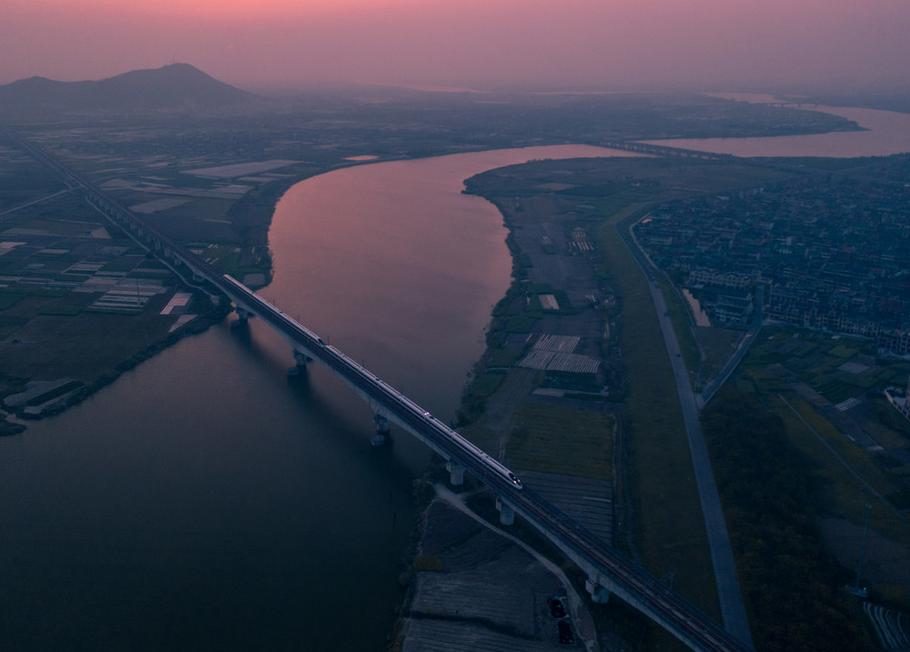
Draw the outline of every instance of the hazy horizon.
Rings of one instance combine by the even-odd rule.
[[[4,54],[0,61],[0,84],[35,75],[64,80],[99,79],[137,68],[154,68],[175,61],[188,62],[227,82],[252,90],[300,88],[318,84],[450,85],[482,87],[589,88],[625,90],[682,89],[770,89],[800,91],[910,91],[910,49],[904,36],[910,29],[910,4],[902,0],[808,0],[801,2],[738,0],[487,0],[320,0],[302,3],[289,0],[199,0],[188,7],[176,0],[136,0],[127,7],[113,0],[7,0],[6,18],[0,25]]]

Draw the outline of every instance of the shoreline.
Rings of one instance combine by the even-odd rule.
[[[271,284],[274,271],[269,235],[276,208],[279,202],[292,187],[308,179],[349,167],[407,160],[417,160],[457,154],[486,152],[504,149],[568,144],[558,139],[553,141],[531,145],[521,144],[490,149],[483,146],[463,148],[452,145],[433,153],[421,153],[416,157],[404,155],[370,160],[342,160],[322,169],[267,184],[256,190],[256,196],[245,195],[229,209],[228,214],[242,241],[241,246],[261,251],[262,268],[248,269],[246,273],[257,272],[263,274],[263,283],[254,289],[263,289]],[[80,403],[117,379],[125,371],[131,370],[188,335],[203,333],[212,325],[223,320],[227,312],[213,320],[212,313],[201,315],[187,325],[116,365],[115,371],[88,382],[54,406],[38,416],[24,415],[17,409],[3,410],[17,419],[11,422],[0,414],[0,437],[20,434],[27,430],[25,423],[57,415]],[[818,126],[792,130],[767,136],[729,136],[730,139],[788,137],[796,135],[818,135],[865,130],[862,125],[836,114],[830,114],[847,122],[823,132]],[[505,295],[496,305],[509,300],[515,290],[516,273],[520,268],[516,261],[522,253],[514,248],[514,235],[501,210],[497,208],[508,231],[506,241],[512,260],[512,282]],[[490,352],[489,333],[494,324],[496,306],[485,332],[486,349],[465,379],[465,390],[483,370],[478,366]],[[462,413],[466,403],[463,399],[457,413]],[[808,112],[825,113],[816,109],[801,109]],[[661,141],[672,146],[673,139]],[[700,139],[712,137],[689,136]]]
[[[465,378],[461,400],[457,403],[460,411],[479,407],[469,402],[469,397],[477,386],[479,380],[493,365],[492,355],[494,348],[496,326],[505,319],[496,309],[522,289],[521,269],[520,265],[522,253],[515,240],[515,231],[503,212],[497,207],[502,222],[506,225],[507,233],[505,238],[511,260],[511,277],[505,292],[488,315],[489,322],[484,329],[484,344],[482,352]],[[284,182],[254,198],[244,207],[239,207],[238,211],[248,210],[252,226],[251,233],[265,233],[265,241],[268,245],[268,235],[275,218],[277,205],[289,190],[305,180],[350,166],[344,164],[329,169]],[[416,514],[405,526],[410,530],[410,540],[414,542],[413,550],[409,546],[402,564],[404,571],[412,576],[417,554],[417,545],[425,525],[432,499],[423,505],[419,496],[423,490],[419,484],[427,482],[424,477],[440,471],[438,463],[430,463],[414,484],[414,492],[418,497],[414,499]],[[124,371],[132,369],[184,337],[195,332],[188,332],[195,323],[201,327],[197,332],[203,332],[212,325],[224,322],[225,317],[231,318],[226,313],[203,326],[198,319],[180,331],[171,342],[169,337],[157,343],[129,362],[128,366],[120,370],[104,383],[92,388],[87,397],[117,379]],[[396,625],[408,616],[417,586],[415,581],[407,585],[396,620]],[[271,247],[266,246],[265,250],[268,256],[261,259],[269,264],[264,287],[272,284],[273,263]],[[194,349],[206,341],[200,340],[193,344]],[[482,404],[479,408],[479,415],[483,414]],[[263,208],[268,204],[272,205],[270,209]]]
[[[133,370],[146,361],[188,337],[205,333],[209,328],[222,322],[231,312],[228,305],[220,304],[200,314],[196,318],[164,337],[116,364],[111,370],[85,383],[56,404],[37,415],[23,414],[23,408],[3,408],[0,414],[0,437],[11,437],[28,433],[28,424],[55,417],[82,403],[116,381],[125,373]],[[278,181],[263,188],[267,190],[256,198],[252,207],[242,206],[240,200],[231,209],[231,214],[237,217],[245,210],[250,231],[254,236],[262,230],[265,235],[265,259],[267,266],[260,270],[265,279],[264,288],[271,283],[273,270],[271,251],[268,245],[268,232],[278,203],[287,191],[299,182],[332,170],[327,170]],[[177,286],[191,291],[198,300],[200,294],[177,278]],[[247,240],[242,246],[258,247],[258,240],[254,237]],[[350,163],[338,167],[347,167],[358,163]]]
[[[436,530],[455,530],[464,526],[452,522],[452,518],[443,507],[452,508],[448,500],[432,487],[435,481],[447,488],[448,477],[439,459],[434,457],[421,476],[415,479],[415,492],[421,499],[416,505],[416,526],[401,576],[408,578],[406,592],[399,607],[390,638],[389,652],[401,652],[406,647],[413,622],[425,619],[446,618],[452,626],[460,625],[466,636],[470,636],[474,625],[469,619],[450,614],[434,616],[415,612],[414,608],[421,596],[417,576],[420,571],[452,575],[463,571],[440,568],[427,569],[421,545]],[[511,278],[508,288],[491,309],[489,322],[484,329],[484,350],[472,366],[465,380],[455,418],[455,427],[462,432],[481,421],[487,413],[482,385],[488,372],[501,368],[494,359],[497,351],[497,337],[501,337],[509,318],[506,307],[524,294],[529,278],[528,269],[532,266],[531,257],[521,247],[516,236],[517,225],[494,199],[471,187],[471,180],[499,168],[490,168],[465,179],[462,194],[480,198],[494,206],[506,231],[505,241],[511,261]],[[574,570],[560,572],[564,561],[556,549],[546,545],[541,550],[537,537],[532,534],[530,544],[521,534],[528,535],[521,526],[511,534],[500,532],[498,536],[509,538],[508,548],[519,548],[529,555],[536,570],[563,585],[568,582],[568,592],[576,635],[576,643],[589,650],[600,649],[599,634]],[[484,486],[471,479],[466,479],[463,495],[471,500],[477,495],[484,497]],[[491,621],[484,624],[490,636],[502,636],[502,623]],[[471,440],[501,458],[503,451],[491,451],[487,441]],[[500,529],[490,515],[486,515],[488,529],[495,532]],[[491,565],[507,566],[508,562],[493,559],[486,562]],[[516,583],[524,585],[528,580],[516,576]],[[539,645],[546,645],[548,637],[534,642]],[[618,478],[614,476],[612,483],[614,492],[619,494],[615,486]],[[473,520],[480,520],[482,516],[473,511]],[[621,452],[618,447],[613,449],[613,456]],[[618,533],[622,540],[627,533]],[[453,584],[460,580],[451,578]],[[535,591],[530,585],[526,590]]]
[[[13,436],[26,433],[28,429],[28,424],[55,417],[80,404],[117,380],[124,374],[135,369],[141,364],[187,337],[201,334],[225,319],[230,312],[223,306],[213,306],[208,312],[204,313],[161,339],[117,364],[112,371],[101,375],[70,393],[62,400],[37,415],[26,414],[20,409],[4,408],[5,416],[0,417],[0,436]]]
[[[433,477],[444,475],[442,463],[435,455],[420,475],[415,478],[415,516],[411,542],[403,560],[403,566],[400,577],[403,584],[406,579],[405,592],[397,609],[397,614],[390,633],[388,652],[400,652],[407,642],[410,622],[419,591],[416,580],[421,558],[421,544],[431,524],[432,509],[439,499],[432,487]],[[505,241],[511,261],[511,279],[505,293],[491,309],[489,322],[483,330],[484,349],[467,374],[454,418],[455,427],[461,429],[483,414],[470,400],[473,388],[489,365],[489,360],[493,349],[491,339],[497,323],[502,320],[498,309],[507,304],[519,289],[522,270],[520,263],[521,253],[515,240],[514,232],[501,209],[484,196],[469,191],[468,183],[473,176],[463,180],[464,186],[462,193],[483,199],[494,205],[507,232]]]

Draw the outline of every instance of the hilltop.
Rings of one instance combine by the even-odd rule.
[[[189,64],[177,63],[154,69],[135,70],[101,80],[66,82],[35,76],[0,86],[0,113],[51,113],[104,110],[115,112],[128,111],[182,109],[210,109],[235,106],[256,101],[257,96],[225,83]]]

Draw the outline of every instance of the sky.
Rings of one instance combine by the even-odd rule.
[[[175,61],[191,63],[220,79],[251,89],[289,89],[327,83],[420,84],[621,90],[628,89],[910,91],[910,0],[0,0],[0,83],[33,75],[69,80],[101,78],[136,68],[156,67]]]

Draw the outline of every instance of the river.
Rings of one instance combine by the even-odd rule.
[[[65,414],[30,425],[23,436],[0,439],[0,649],[251,650],[382,650],[402,596],[397,579],[413,528],[412,480],[430,458],[423,446],[398,433],[390,450],[370,449],[371,415],[347,389],[316,365],[304,380],[287,381],[285,370],[293,362],[287,345],[254,319],[247,332],[222,324],[170,347]],[[274,281],[262,293],[441,416],[451,419],[470,368],[482,351],[491,308],[509,286],[511,265],[500,214],[486,200],[461,194],[464,179],[485,170],[534,159],[617,154],[585,145],[485,152],[357,166],[311,178],[292,187],[277,205],[269,238],[275,265]]]
[[[413,527],[412,480],[429,458],[423,447],[400,433],[389,450],[371,450],[369,413],[344,387],[316,365],[304,380],[289,382],[284,373],[292,358],[287,346],[254,319],[247,332],[223,324],[176,344],[63,415],[30,425],[24,436],[0,439],[0,649],[268,650],[371,650],[383,648],[402,594],[397,579]],[[461,154],[420,160],[369,164],[331,172],[296,184],[278,203],[269,237],[275,264],[274,282],[262,293],[444,418],[452,418],[469,368],[481,353],[491,307],[508,288],[511,265],[500,215],[489,202],[460,193],[464,179],[485,170],[534,159],[610,155],[617,152],[581,145]],[[774,138],[672,141],[682,146],[747,155],[842,156],[910,151],[910,115],[832,107],[831,112],[856,118],[868,131]]]
[[[880,156],[910,152],[910,114],[891,111],[863,108],[820,105],[794,105],[790,106],[837,115],[857,123],[864,130],[790,136],[739,138],[710,138],[653,140],[644,142],[747,157],[839,157]],[[742,93],[720,93],[716,95],[730,99],[760,103],[780,103],[777,99],[769,95]]]

